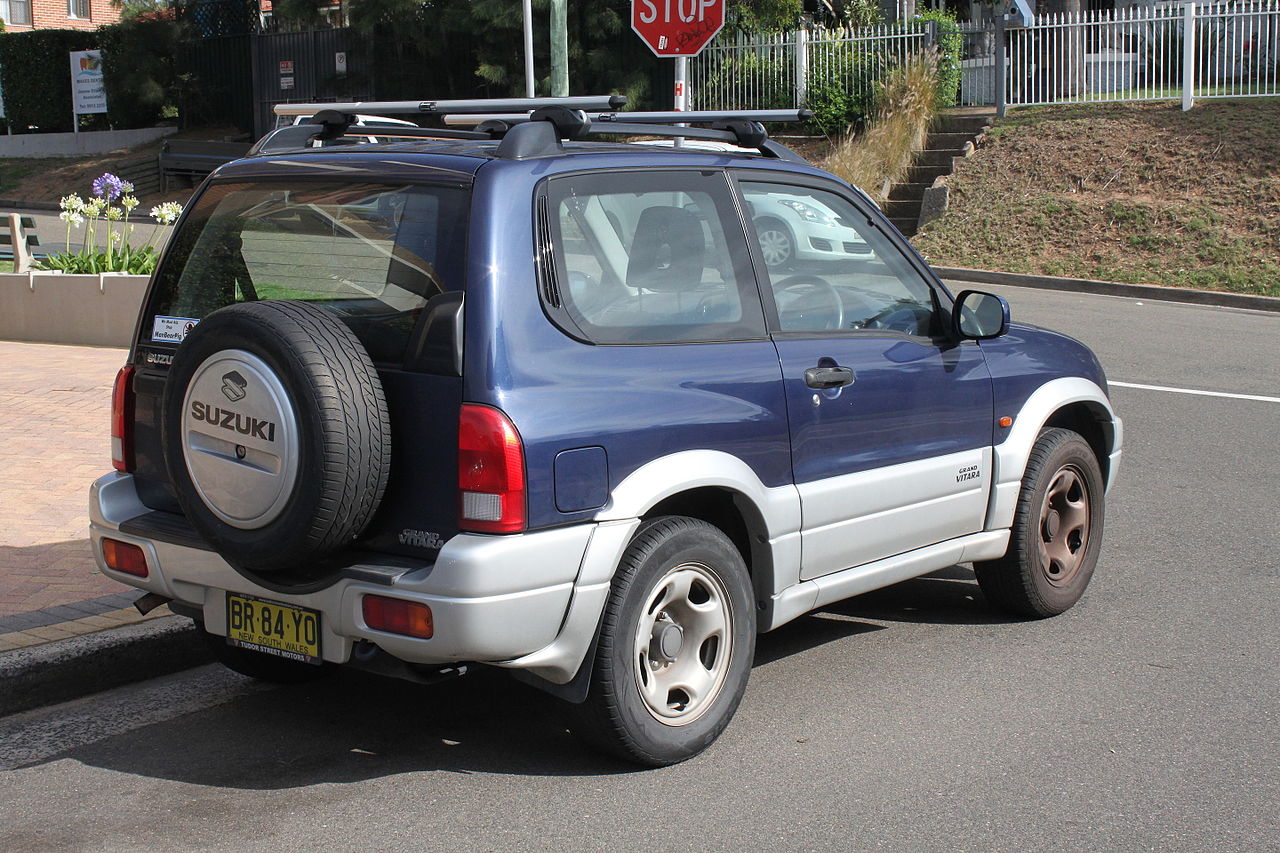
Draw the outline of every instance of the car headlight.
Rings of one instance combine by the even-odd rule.
[[[835,220],[828,214],[810,205],[795,199],[789,199],[778,202],[791,209],[805,221],[825,225],[836,225]]]

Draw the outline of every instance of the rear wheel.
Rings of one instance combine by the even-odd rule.
[[[621,562],[604,616],[591,687],[586,702],[578,708],[579,732],[598,746],[625,759],[653,766],[672,764],[694,756],[711,744],[728,725],[745,691],[753,656],[756,627],[749,574],[737,548],[720,530],[700,520],[675,516],[650,520],[640,528]]]
[[[994,605],[1015,614],[1036,617],[1054,616],[1072,607],[1082,595],[1093,574],[1100,547],[1104,519],[1103,480],[1098,461],[1090,445],[1078,434],[1070,430],[1051,428],[1042,431],[1030,454],[1014,519],[1009,549],[1003,558],[974,564],[975,574],[986,597]]]

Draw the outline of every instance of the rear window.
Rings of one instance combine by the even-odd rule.
[[[159,274],[143,334],[143,342],[178,343],[187,329],[211,312],[232,303],[270,299],[306,300],[334,314],[351,328],[376,362],[401,362],[421,309],[432,296],[461,287],[468,193],[456,187],[351,183],[274,182],[215,184],[204,193],[181,227]]]

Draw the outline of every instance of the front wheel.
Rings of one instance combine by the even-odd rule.
[[[992,604],[1013,614],[1035,617],[1053,616],[1068,610],[1081,597],[1092,576],[1100,549],[1104,516],[1104,485],[1099,463],[1091,447],[1079,434],[1062,428],[1043,429],[1029,457],[1017,505],[1008,552],[1000,559],[973,564],[981,589]]]
[[[590,691],[584,704],[577,708],[579,733],[598,746],[625,759],[652,766],[670,765],[694,756],[711,744],[729,723],[743,696],[752,664],[756,627],[750,579],[741,554],[724,533],[704,521],[673,515],[644,522],[624,555],[604,614]]]
[[[763,258],[769,270],[774,271],[788,269],[796,260],[796,243],[790,228],[783,221],[769,217],[761,219],[756,224],[757,236]]]

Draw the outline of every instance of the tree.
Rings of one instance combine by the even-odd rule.
[[[807,0],[806,4],[807,10],[817,22],[829,25],[852,27],[862,27],[874,25],[882,19],[878,0]]]
[[[121,10],[121,20],[147,19],[172,7],[172,0],[112,0],[111,7]]]

